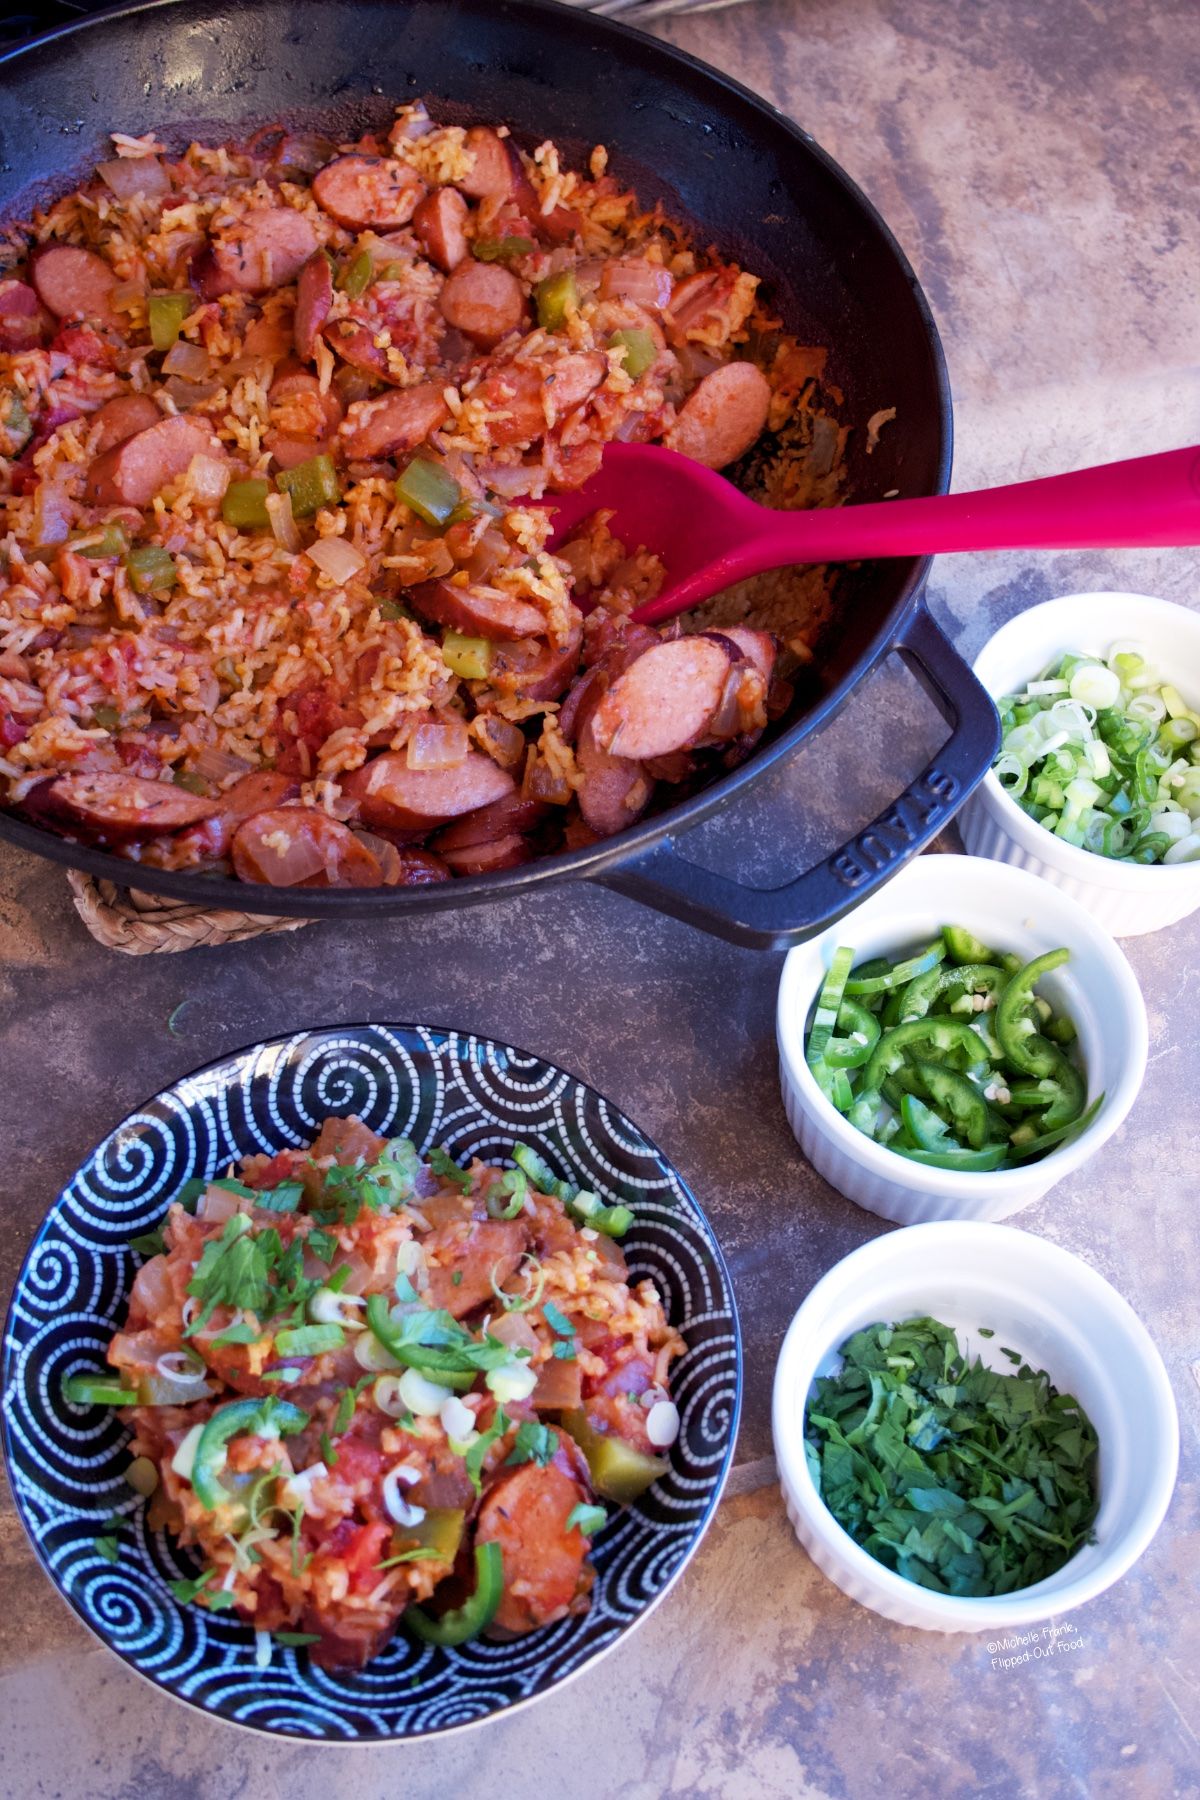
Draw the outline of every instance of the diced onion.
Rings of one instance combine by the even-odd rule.
[[[203,346],[179,339],[167,352],[162,363],[162,370],[165,375],[177,375],[187,380],[197,382],[203,381],[211,371],[211,360],[208,352]]]
[[[161,391],[166,392],[178,408],[184,410],[203,405],[221,392],[220,384],[210,381],[199,383],[186,380],[181,377],[172,375],[164,382]]]
[[[198,1423],[191,1428],[181,1442],[172,1458],[171,1469],[182,1478],[190,1481],[194,1465],[196,1452],[200,1438],[205,1428],[203,1423]]]
[[[382,1497],[385,1510],[395,1523],[408,1529],[421,1523],[425,1516],[425,1509],[409,1503],[400,1492],[401,1486],[411,1487],[421,1480],[423,1471],[418,1467],[407,1465],[397,1465],[388,1471],[382,1482]]]
[[[191,765],[195,773],[208,781],[219,782],[231,775],[239,775],[247,772],[254,766],[245,759],[213,746],[205,746],[194,754]]]
[[[659,1400],[649,1410],[646,1420],[646,1431],[649,1441],[657,1448],[666,1448],[674,1444],[679,1434],[680,1418],[677,1407],[669,1400]]]
[[[300,1471],[285,1476],[282,1485],[284,1503],[290,1506],[302,1504],[307,1508],[312,1505],[311,1487],[316,1481],[328,1478],[329,1470],[324,1461],[318,1461]]]
[[[398,1383],[398,1391],[406,1407],[417,1417],[437,1417],[450,1394],[451,1390],[431,1380],[418,1370],[410,1368],[405,1370]]]
[[[407,747],[407,765],[411,770],[457,767],[466,760],[469,747],[468,731],[464,720],[454,715],[418,725],[409,737]]]
[[[141,155],[134,157],[120,157],[97,164],[97,173],[118,199],[127,200],[140,196],[158,197],[166,194],[170,188],[170,181],[165,169],[155,155]]]
[[[188,490],[197,499],[205,503],[216,505],[221,501],[230,482],[230,467],[226,461],[198,453],[190,461],[185,479]]]
[[[343,585],[361,571],[366,565],[366,559],[363,554],[341,537],[332,536],[320,539],[308,547],[306,554],[319,569],[338,585]]]
[[[280,546],[291,553],[299,551],[301,543],[300,533],[294,517],[291,495],[287,493],[276,493],[266,496],[265,505],[273,535]]]

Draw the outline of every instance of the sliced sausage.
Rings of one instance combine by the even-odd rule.
[[[328,324],[323,334],[330,347],[342,358],[354,367],[360,369],[381,380],[390,382],[397,379],[391,373],[385,349],[376,344],[374,331],[355,320],[339,319]]]
[[[755,667],[766,683],[770,683],[778,653],[778,641],[771,633],[744,626],[724,626],[704,635],[726,640],[733,645],[736,653]]]
[[[365,460],[410,451],[426,441],[449,417],[441,386],[429,381],[375,399],[358,402],[351,407],[341,432],[342,445],[348,458]]]
[[[322,249],[310,257],[301,270],[298,279],[294,330],[297,355],[307,362],[315,355],[316,343],[330,311],[333,297],[333,277],[330,259]]]
[[[412,219],[413,228],[428,257],[449,275],[468,254],[465,227],[470,211],[461,194],[453,188],[445,187],[436,190],[425,197],[415,209]]]
[[[455,875],[465,877],[490,873],[518,866],[532,859],[532,848],[523,837],[513,834],[501,839],[454,849],[443,847],[442,854],[446,863]]]
[[[211,818],[217,810],[216,802],[165,781],[148,779],[124,773],[80,773],[61,776],[54,782],[51,794],[53,802],[90,827],[115,837],[137,837],[175,831]]]
[[[576,1527],[567,1527],[573,1508],[590,1498],[587,1488],[552,1461],[544,1468],[533,1461],[503,1475],[487,1492],[480,1510],[475,1543],[497,1542],[503,1552],[504,1592],[491,1626],[505,1633],[521,1634],[565,1618],[586,1576],[584,1565],[588,1542]]]
[[[384,885],[383,869],[377,857],[349,828],[324,813],[304,806],[288,806],[256,813],[239,826],[231,842],[231,858],[236,875],[243,881],[286,887],[372,887]]]
[[[601,750],[595,738],[593,716],[580,729],[576,753],[577,766],[582,778],[576,797],[583,820],[599,838],[615,835],[634,823],[646,809],[653,792],[653,783],[638,762]]]
[[[0,352],[19,353],[38,347],[53,330],[53,320],[41,303],[35,290],[25,282],[15,279],[0,280]]]
[[[371,227],[382,230],[390,230],[407,224],[425,191],[423,182],[411,165],[395,159],[362,155],[347,155],[336,158],[317,173],[313,180],[312,191],[319,205],[340,224],[350,229],[361,230]]]
[[[126,441],[131,437],[157,424],[163,416],[154,401],[147,394],[131,393],[116,397],[99,408],[92,421],[101,427],[95,445],[95,453],[101,454]]]
[[[433,1307],[451,1312],[454,1317],[461,1317],[494,1298],[492,1280],[499,1287],[515,1272],[528,1246],[528,1232],[522,1221],[487,1221],[455,1222],[433,1231],[422,1240],[428,1263],[428,1300]],[[442,1266],[437,1266],[439,1258],[444,1259]]]
[[[265,438],[266,445],[280,468],[292,468],[327,449],[331,438],[342,422],[343,408],[338,395],[331,390],[322,392],[318,376],[294,359],[288,359],[276,372],[269,391],[272,425]]]
[[[607,376],[607,360],[600,352],[578,352],[559,358],[551,367],[509,364],[488,372],[475,391],[490,412],[485,429],[495,445],[533,442],[548,430],[548,409],[556,421],[588,399]]]
[[[263,293],[293,282],[318,246],[315,228],[307,216],[286,206],[257,211],[225,229],[211,246],[211,276],[202,291],[208,299],[227,292]]]
[[[243,350],[246,355],[275,363],[281,361],[291,353],[294,347],[294,320],[276,313],[269,317],[263,316],[254,320],[247,326],[243,340]]]
[[[168,483],[184,473],[195,455],[221,456],[221,448],[205,426],[183,416],[165,417],[96,458],[90,465],[84,495],[89,504],[147,506]]]
[[[180,852],[190,851],[195,862],[219,858],[227,854],[232,837],[240,825],[255,814],[280,807],[299,793],[299,784],[293,777],[271,771],[264,770],[247,773],[216,797],[216,810],[212,816],[174,841]]]
[[[525,798],[515,789],[500,799],[452,823],[439,833],[433,844],[438,853],[445,855],[502,841],[510,836],[520,835],[533,829],[545,815],[547,808],[543,803]]]
[[[342,779],[343,794],[358,806],[359,815],[366,827],[414,835],[422,834],[515,791],[514,778],[485,755],[472,749],[460,764],[440,769],[410,769],[405,752],[384,752]]]
[[[506,198],[516,191],[519,180],[524,179],[524,171],[515,150],[490,127],[474,127],[467,132],[465,146],[472,159],[470,171],[456,183],[461,192],[476,200],[487,197]]]
[[[440,309],[447,322],[482,349],[491,349],[506,336],[520,327],[524,314],[524,291],[517,277],[509,270],[499,265],[466,260],[447,278],[440,295]]]
[[[61,319],[84,319],[109,325],[122,324],[124,318],[111,306],[111,296],[118,280],[107,263],[93,251],[69,245],[53,244],[34,251],[29,262],[31,279],[40,299],[52,314]]]
[[[503,648],[499,646],[492,656],[490,677],[523,698],[533,700],[555,700],[566,691],[578,667],[582,641],[582,627],[577,627],[562,646],[542,641],[534,661],[517,663],[514,659],[510,668]]]
[[[723,698],[732,664],[727,649],[710,637],[693,637],[662,642],[644,653],[615,681],[596,709],[593,726],[596,743],[602,751],[637,759],[662,756],[701,741]]]
[[[708,467],[718,470],[737,460],[753,445],[766,425],[772,390],[761,370],[749,362],[731,362],[705,376],[686,401],[663,441],[671,448]]]
[[[504,640],[526,639],[545,632],[546,619],[535,606],[494,589],[459,587],[447,581],[430,581],[413,588],[409,595],[411,605],[422,617],[468,635]]]

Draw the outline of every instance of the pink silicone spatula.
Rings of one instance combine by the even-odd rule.
[[[576,492],[553,496],[555,543],[598,508],[612,509],[611,529],[630,551],[644,547],[663,557],[668,577],[662,593],[636,610],[636,619],[660,624],[747,576],[790,565],[966,551],[1148,547],[1200,545],[1200,447],[1189,447],[1046,478],[958,494],[794,512],[772,511],[750,500],[721,475],[673,451],[658,446],[612,443],[606,448],[600,473]]]

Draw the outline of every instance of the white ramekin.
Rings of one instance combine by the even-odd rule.
[[[821,936],[792,950],[785,960],[776,1007],[782,1097],[790,1124],[809,1162],[839,1191],[865,1209],[903,1224],[946,1219],[998,1220],[1008,1217],[1089,1161],[1125,1119],[1139,1090],[1147,1062],[1147,1024],[1143,998],[1128,962],[1114,941],[1074,899],[1024,870],[976,858],[935,854],[917,857],[873,897]],[[931,942],[947,924],[961,925],[999,952],[1014,952],[1026,960],[1063,945],[1071,952],[1070,961],[1046,979],[1039,990],[1075,1022],[1090,1097],[1104,1091],[1105,1102],[1087,1129],[1039,1160],[1013,1169],[967,1174],[915,1165],[853,1128],[822,1094],[804,1057],[807,1020],[837,945],[852,945],[858,962]]]
[[[1013,864],[1040,875],[1078,900],[1115,936],[1141,935],[1171,925],[1200,907],[1200,862],[1146,866],[1121,863],[1073,846],[1037,824],[1003,789],[991,770],[969,798],[956,820],[970,854]],[[974,664],[975,673],[994,699],[1020,690],[1066,651],[1102,655],[1119,639],[1143,643],[1151,661],[1192,706],[1200,705],[1200,612],[1150,596],[1120,593],[1089,593],[1054,599],[1018,614],[988,640]]]
[[[778,1359],[773,1394],[773,1436],[784,1501],[799,1541],[825,1575],[854,1600],[903,1625],[947,1632],[988,1632],[999,1654],[1051,1656],[1067,1644],[1048,1631],[1006,1640],[1006,1634],[1077,1607],[1109,1588],[1144,1551],[1167,1512],[1178,1461],[1178,1421],[1171,1387],[1158,1351],[1127,1301],[1081,1259],[1028,1233],[1006,1226],[956,1222],[922,1225],[884,1235],[849,1254],[818,1282],[793,1318]],[[1012,1347],[1080,1402],[1099,1435],[1099,1504],[1094,1544],[1084,1546],[1053,1576],[1008,1596],[978,1599],[938,1595],[882,1567],[837,1524],[817,1492],[806,1463],[803,1439],[804,1406],[815,1376],[835,1372],[839,1347],[861,1326],[928,1315],[953,1328],[964,1351],[1005,1372],[1012,1372],[999,1347]],[[978,1339],[979,1327],[995,1330],[992,1339]]]

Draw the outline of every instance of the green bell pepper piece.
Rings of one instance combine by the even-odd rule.
[[[449,669],[460,678],[485,680],[490,672],[493,645],[489,639],[471,636],[448,630],[442,639],[442,658]]]
[[[195,297],[189,292],[174,292],[162,294],[151,294],[148,299],[148,319],[152,345],[155,351],[169,351],[177,341],[183,324],[196,305]]]
[[[579,295],[574,271],[569,269],[547,277],[538,283],[533,291],[539,326],[548,331],[558,330],[565,324],[569,315],[579,309]]]
[[[623,367],[632,380],[636,380],[652,366],[657,357],[657,348],[653,337],[649,331],[641,328],[630,328],[615,331],[608,340],[608,349],[619,349],[623,351]]]
[[[265,479],[248,479],[232,482],[228,487],[222,500],[221,510],[223,521],[240,529],[269,527],[270,520],[265,503],[271,488]]]
[[[416,513],[423,522],[433,527],[441,527],[447,524],[463,497],[460,485],[442,466],[425,457],[418,456],[409,462],[395,482],[395,496]]]
[[[125,558],[125,566],[132,588],[140,595],[168,592],[177,582],[177,572],[175,560],[168,551],[158,546],[140,546],[129,551]]]
[[[117,1379],[76,1373],[65,1378],[62,1385],[63,1396],[75,1405],[120,1406],[138,1404],[138,1397],[136,1391],[125,1386]]]
[[[323,507],[336,504],[340,497],[340,487],[335,466],[331,457],[323,452],[276,475],[276,485],[281,492],[286,492],[291,496],[293,517],[298,518],[311,516]]]
[[[374,275],[374,262],[368,251],[362,251],[341,268],[338,274],[336,284],[339,290],[345,293],[352,299],[358,299],[370,285]]]
[[[476,260],[488,263],[507,262],[532,253],[535,247],[534,240],[520,235],[501,238],[477,238],[472,247],[472,255]]]
[[[426,1643],[444,1647],[460,1645],[475,1637],[489,1625],[497,1612],[503,1595],[503,1557],[501,1546],[493,1540],[475,1546],[476,1587],[470,1598],[460,1607],[435,1618],[429,1616],[422,1609],[410,1606],[403,1614],[403,1622],[412,1633]]]
[[[0,455],[16,457],[32,435],[33,427],[27,410],[20,395],[13,389],[0,390]]]

